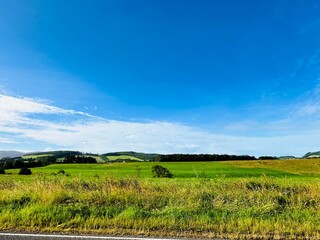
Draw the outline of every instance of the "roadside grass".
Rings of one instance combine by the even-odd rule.
[[[248,239],[320,239],[320,163],[314,159],[302,160],[243,161],[225,162],[177,163],[124,163],[102,164],[57,164],[32,169],[32,176],[17,176],[18,169],[5,171],[10,174],[0,175],[0,230],[58,232],[103,233],[122,235],[127,234],[151,236]],[[156,164],[167,167],[174,175],[174,179],[152,178],[151,167]],[[62,170],[71,175],[50,175]]]
[[[117,179],[105,177],[98,181],[54,176],[49,177],[39,176],[28,182],[21,181],[13,182],[8,180],[0,182],[0,230],[37,231],[67,231],[124,234],[124,233],[169,236],[220,237],[237,238],[253,237],[269,239],[274,238],[286,239],[291,238],[312,238],[316,239],[320,237],[320,205],[319,184],[301,184],[296,181],[285,180],[279,181],[275,178],[261,177],[227,181],[223,178],[211,179],[189,179],[189,181],[178,181],[174,179],[169,179],[156,181],[148,179],[122,178]]]

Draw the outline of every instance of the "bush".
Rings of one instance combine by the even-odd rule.
[[[5,169],[2,167],[0,167],[0,174],[5,174]]]
[[[155,165],[152,167],[152,171],[153,177],[161,178],[160,177],[172,178],[173,176],[173,174],[166,168],[159,165]]]
[[[31,175],[32,173],[30,169],[28,168],[21,168],[19,172],[19,175]]]
[[[57,174],[65,175],[66,174],[64,170],[62,169],[60,169]]]

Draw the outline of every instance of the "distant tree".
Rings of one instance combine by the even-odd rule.
[[[91,157],[81,156],[69,155],[64,158],[63,163],[97,163],[97,160],[95,158]]]
[[[19,175],[31,175],[32,173],[30,169],[28,168],[24,168],[26,167],[22,168],[21,168],[19,172]]]
[[[8,160],[6,161],[5,161],[4,165],[3,165],[5,169],[12,169],[13,167],[13,161],[12,160]]]
[[[262,160],[270,160],[279,159],[277,157],[269,156],[261,156],[257,159]]]
[[[155,159],[156,162],[194,162],[215,161],[221,161],[240,160],[253,160],[257,159],[253,156],[243,155],[234,155],[220,154],[222,155],[216,154],[170,154],[166,155],[158,155]]]
[[[158,165],[154,165],[152,168],[152,171],[153,177],[162,178],[160,177],[171,178],[173,177],[173,174],[166,168],[162,166]]]
[[[63,163],[74,163],[75,161],[75,157],[76,159],[75,155],[69,155],[65,157],[63,161]]]
[[[24,162],[23,161],[19,159],[15,159],[13,162],[13,168],[20,168],[24,167]]]
[[[44,156],[42,157],[38,157],[36,160],[41,163],[41,166],[44,166],[49,164],[54,163],[56,162],[56,158],[52,156]]]

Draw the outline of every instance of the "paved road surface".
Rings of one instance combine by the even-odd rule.
[[[169,239],[143,238],[126,237],[122,237],[92,236],[86,236],[66,235],[60,235],[40,234],[23,234],[15,233],[17,234],[9,233],[0,233],[0,239],[3,240],[38,240],[42,239],[49,240],[60,240],[64,239],[69,240],[172,240],[174,239]]]

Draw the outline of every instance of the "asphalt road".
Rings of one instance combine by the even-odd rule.
[[[63,235],[43,234],[29,234],[9,233],[0,233],[0,239],[3,240],[38,240],[42,239],[49,240],[60,240],[64,239],[69,240],[175,240],[173,239],[166,239],[146,238],[124,237],[118,237],[98,236],[85,236],[67,235]]]

